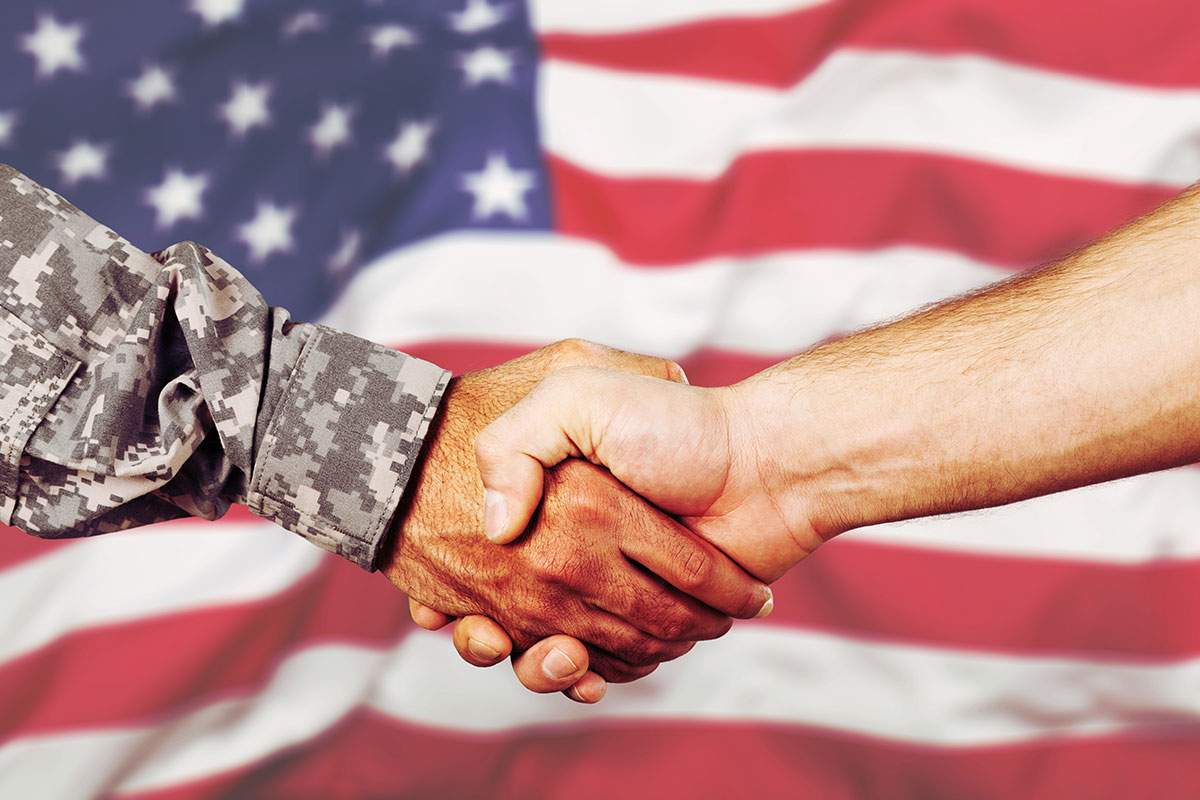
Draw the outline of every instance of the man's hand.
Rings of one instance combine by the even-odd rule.
[[[540,500],[543,470],[570,458],[585,458],[607,467],[617,479],[660,508],[680,516],[685,523],[762,580],[773,581],[818,546],[822,540],[804,519],[785,517],[771,490],[771,476],[763,474],[757,452],[763,444],[755,433],[753,412],[741,410],[737,389],[702,389],[654,378],[589,367],[575,367],[555,372],[476,438],[476,453],[489,504],[486,532],[496,543],[516,540]]]
[[[465,376],[451,383],[407,508],[398,516],[392,549],[384,568],[390,580],[420,603],[413,617],[429,620],[429,608],[450,616],[484,615],[498,621],[522,650],[551,634],[565,634],[587,642],[587,651],[563,637],[537,647],[546,667],[575,665],[550,686],[522,674],[530,688],[562,689],[583,675],[587,665],[609,680],[626,681],[648,674],[659,662],[682,655],[699,639],[715,638],[729,629],[729,615],[751,617],[763,606],[770,592],[708,543],[637,497],[600,469],[582,464],[565,465],[549,477],[544,507],[518,547],[499,549],[483,539],[483,489],[475,466],[474,439],[480,430],[528,392],[545,375],[561,365],[600,360],[667,378],[679,377],[671,362],[624,354],[584,343],[567,342],[498,367]],[[465,646],[472,663],[489,663],[486,646],[481,656]]]
[[[495,541],[513,541],[539,500],[543,469],[575,455],[606,466],[627,486],[672,513],[762,579],[773,580],[827,538],[855,527],[999,505],[1094,483],[1200,460],[1200,338],[1193,335],[1200,312],[1200,285],[1196,269],[1200,227],[1200,184],[1153,212],[1055,264],[815,348],[726,389],[705,390],[591,368],[558,371],[481,434],[477,443],[480,470],[489,494],[488,532]]]

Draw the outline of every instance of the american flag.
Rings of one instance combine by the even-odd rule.
[[[194,238],[242,268],[273,303],[463,371],[572,335],[680,359],[696,383],[727,384],[810,345],[1054,258],[1161,202],[1200,176],[1200,5],[1193,0],[603,0],[346,0],[337,3],[290,0],[5,0],[0,28],[0,156],[148,250]],[[1188,467],[984,512],[860,530],[835,540],[777,584],[775,616],[736,629],[590,708],[525,693],[505,667],[480,672],[459,661],[445,636],[414,631],[390,585],[239,511],[219,523],[181,522],[75,542],[42,542],[10,529],[0,539],[0,797],[387,797],[1200,797],[1200,470]]]

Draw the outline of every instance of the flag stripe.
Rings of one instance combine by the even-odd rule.
[[[1192,45],[1192,34],[1200,24],[1200,8],[1189,0],[1168,0],[1156,3],[1153,15],[1135,4],[1110,0],[1082,15],[1074,6],[1048,5],[1037,0],[845,0],[760,17],[688,19],[688,23],[664,28],[605,31],[579,20],[573,27],[563,21],[540,37],[544,53],[550,57],[633,71],[680,74],[780,87],[791,86],[839,48],[904,49],[941,54],[971,52],[1015,63],[1102,79],[1164,87],[1195,87],[1200,85],[1200,55]]]
[[[280,661],[292,652],[320,643],[341,642],[371,646],[388,645],[410,627],[405,599],[382,577],[369,575],[347,562],[326,556],[318,569],[277,593],[255,601],[212,605],[114,624],[84,627],[64,634],[46,646],[0,665],[0,685],[10,689],[0,694],[0,742],[74,727],[91,728],[160,719],[232,694],[250,694],[265,684]]]
[[[653,4],[636,0],[607,0],[602,4],[586,2],[570,2],[566,0],[531,0],[530,5],[531,24],[538,31],[605,32],[632,31],[644,28],[679,25],[716,18],[729,18],[769,16],[817,5],[828,0],[657,0]]]
[[[380,343],[401,344],[454,340],[541,344],[576,335],[631,350],[680,357],[703,347],[767,356],[785,357],[834,335],[901,314],[921,305],[982,286],[1010,275],[1009,271],[973,261],[953,253],[904,246],[877,251],[801,251],[770,254],[750,259],[715,258],[669,270],[632,268],[594,242],[548,234],[504,235],[480,233],[448,235],[388,254],[353,278],[323,321]]]
[[[116,533],[81,541],[0,572],[0,595],[14,600],[0,608],[0,660],[7,660],[37,649],[73,630],[196,609],[209,605],[248,601],[276,594],[316,570],[324,554],[297,537],[269,523],[171,526],[159,530]]]
[[[351,796],[442,797],[543,797],[605,800],[614,797],[893,797],[1058,800],[1067,797],[1179,797],[1181,788],[1200,783],[1200,729],[1157,727],[1138,734],[1078,740],[1053,740],[998,748],[954,749],[923,747],[786,726],[680,722],[667,720],[536,729],[492,736],[471,735],[407,724],[365,710],[352,716],[319,740],[254,765],[197,782],[130,796],[143,800],[176,800],[236,796],[308,797],[328,795],[331,785]]]
[[[954,250],[981,261],[1018,267],[1038,264],[1067,253],[1169,199],[1174,191],[1148,185],[1134,186],[1077,178],[1045,175],[946,155],[862,150],[782,150],[741,155],[720,177],[703,180],[655,177],[613,178],[553,156],[548,161],[554,186],[556,225],[563,233],[600,241],[630,264],[674,264],[723,255],[754,255],[768,251],[806,248],[859,249],[905,245]]]
[[[11,526],[0,525],[0,570],[9,568],[69,546],[74,541],[67,539],[44,539],[31,535]]]
[[[682,77],[625,73],[549,58],[539,71],[538,102],[543,144],[552,153],[588,169],[612,176],[665,176],[704,179],[716,178],[749,149],[857,149],[939,153],[1061,175],[1179,188],[1200,177],[1200,91],[1136,88],[1017,66],[974,55],[942,55],[845,49],[835,52],[801,82],[785,90]]]
[[[1160,562],[1137,566],[1001,556],[984,556],[896,546],[893,536],[882,542],[851,533],[829,545],[776,585],[777,609],[773,624],[840,632],[853,636],[1006,652],[1150,660],[1188,656],[1200,653],[1200,633],[1171,623],[1179,615],[1196,611],[1194,586],[1200,581],[1200,564],[1193,560]],[[282,653],[326,640],[381,642],[405,628],[403,600],[384,580],[367,576],[347,564],[326,557],[320,568],[278,593],[250,603],[231,603],[117,624],[89,626],[67,631],[49,645],[0,666],[1,685],[18,688],[53,675],[52,692],[32,697],[22,691],[3,698],[4,738],[73,725],[93,726],[168,714],[184,698],[203,699],[214,693],[241,690],[262,680]],[[994,614],[997,597],[1005,597],[1006,615]],[[213,664],[201,656],[219,654]]]
[[[835,541],[776,584],[776,613],[766,622],[774,627],[807,629],[865,639],[1044,657],[1057,656],[1089,660],[1172,661],[1200,654],[1200,632],[1171,624],[1173,619],[1198,611],[1195,587],[1200,581],[1200,561],[1166,562],[1138,567],[948,553],[877,544],[849,537]],[[72,728],[96,728],[163,719],[225,696],[251,694],[266,683],[279,662],[293,652],[325,643],[344,643],[376,648],[389,644],[410,628],[404,598],[382,578],[369,576],[348,564],[325,558],[320,569],[281,592],[258,601],[217,606],[71,632],[40,649],[0,666],[0,684],[15,690],[0,695],[0,742]],[[994,614],[997,597],[1004,597],[1005,615]],[[15,691],[16,687],[41,686],[40,692]]]
[[[506,669],[476,670],[460,661],[441,636],[410,636],[389,651],[335,644],[311,647],[285,658],[266,686],[252,697],[221,700],[157,725],[64,733],[16,740],[0,747],[0,794],[18,797],[28,776],[43,776],[44,797],[83,793],[121,777],[117,791],[133,792],[165,787],[248,765],[319,735],[361,703],[404,722],[482,732],[514,731],[532,725],[559,725],[578,721],[680,719],[788,724],[909,743],[967,748],[1008,746],[1063,737],[1082,741],[1200,724],[1200,659],[1156,666],[1012,657],[869,642],[746,624],[718,641],[700,645],[689,661],[669,664],[638,686],[613,688],[603,704],[592,709],[534,696],[519,688]],[[155,758],[125,763],[117,754],[135,752],[155,741]]]
[[[770,623],[840,633],[851,636],[1020,654],[1144,660],[1171,659],[1200,655],[1200,629],[1176,624],[1176,620],[1200,614],[1200,560],[1168,561],[1131,565],[971,554],[890,544],[851,535],[833,541],[774,585],[776,604]]]
[[[361,703],[397,651],[338,645],[310,647],[280,661],[267,684],[254,694],[221,699],[156,724],[70,731],[10,741],[0,748],[0,797],[70,798],[104,796],[187,781],[248,764],[321,733]],[[439,637],[431,642],[445,648],[447,644]]]

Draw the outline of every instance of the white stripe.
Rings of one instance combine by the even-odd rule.
[[[741,625],[719,641],[700,643],[688,656],[662,666],[653,676],[630,686],[613,686],[604,702],[593,708],[533,701],[516,690],[511,676],[494,670],[486,674],[454,664],[446,643],[415,635],[404,643],[409,652],[390,672],[374,708],[402,720],[457,729],[494,732],[532,724],[616,718],[727,720],[800,724],[925,744],[967,747],[1007,744],[1050,736],[1088,736],[1135,729],[1146,723],[1195,722],[1200,715],[1200,658],[1164,665],[1134,665],[1059,658],[1020,657],[855,640],[841,636],[760,625]]]
[[[157,726],[52,735],[17,740],[0,747],[0,797],[78,797],[109,789],[131,792],[162,788],[246,765],[322,733],[362,703],[399,720],[465,731],[494,732],[525,726],[616,719],[683,719],[795,724],[916,743],[956,747],[1005,745],[1054,736],[1087,737],[1200,721],[1200,659],[1163,665],[1101,663],[1061,658],[1028,658],[858,641],[820,633],[742,625],[718,642],[702,643],[693,653],[636,685],[612,687],[606,700],[594,709],[575,706],[560,698],[532,695],[519,688],[507,667],[481,671],[460,662],[445,637],[414,634],[388,653],[352,646],[313,646],[286,659],[265,689],[251,698],[223,700]]]
[[[845,536],[903,545],[1018,557],[1061,558],[1085,561],[1134,564],[1164,559],[1200,558],[1200,468],[1186,467],[1087,487],[993,509],[863,528]]]
[[[80,541],[0,572],[0,643],[0,661],[13,658],[81,628],[267,597],[286,589],[312,571],[321,560],[321,551],[278,527],[267,523],[176,523],[170,530],[122,532]]]
[[[547,234],[462,233],[440,237],[388,254],[355,277],[325,319],[328,324],[380,342],[397,343],[461,338],[537,344],[580,335],[626,349],[677,357],[704,345],[771,355],[789,355],[833,335],[896,316],[915,307],[1001,279],[1010,273],[947,252],[905,247],[869,252],[805,251],[748,258],[718,258],[672,269],[629,268],[599,244]]]
[[[301,651],[284,660],[261,693],[213,703],[159,725],[46,735],[15,740],[0,748],[0,797],[76,798],[146,790],[200,778],[252,762],[323,732],[368,697],[383,668],[397,653],[350,646],[316,646]]]
[[[1003,63],[975,55],[934,55],[845,49],[830,55],[815,72],[791,89],[779,90],[691,78],[634,74],[551,60],[543,66],[539,79],[539,101],[543,140],[550,151],[586,168],[612,175],[664,175],[697,178],[716,177],[744,152],[766,148],[864,148],[943,153],[1053,173],[1181,187],[1200,177],[1200,91],[1125,86]]]
[[[533,27],[538,33],[579,33],[588,34],[636,31],[648,28],[691,23],[720,18],[737,18],[776,15],[820,5],[827,0],[652,0],[605,0],[599,3],[592,0],[531,0],[530,9]]]

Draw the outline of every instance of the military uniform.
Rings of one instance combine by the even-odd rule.
[[[155,254],[144,253],[61,198],[9,167],[0,165],[0,521],[42,537],[88,536],[189,515],[215,519],[235,502],[368,569],[375,568],[389,526],[450,375],[439,367],[325,326],[292,323],[286,310],[268,306],[259,292],[233,267],[200,245],[187,241]]]

